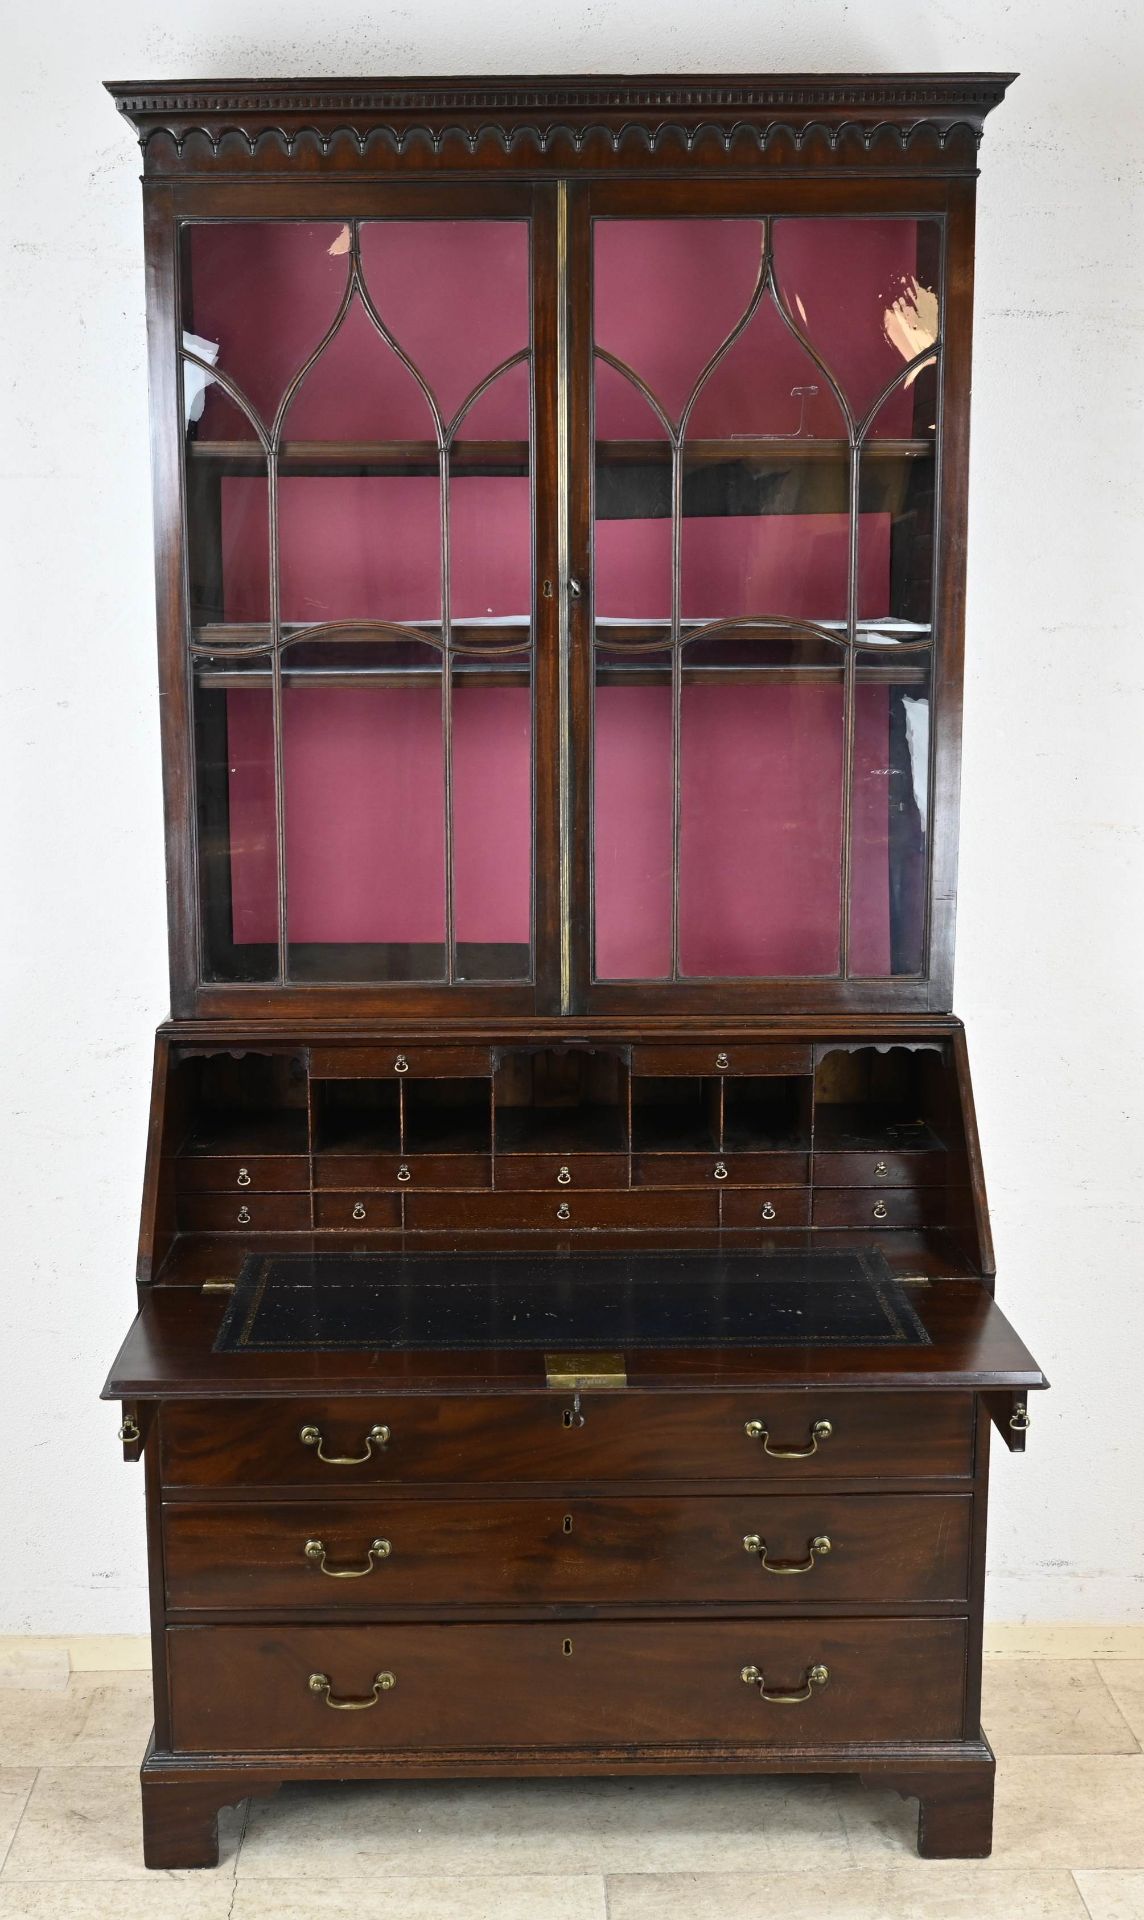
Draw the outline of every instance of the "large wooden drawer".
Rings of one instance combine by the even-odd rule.
[[[718,1227],[718,1192],[674,1195],[620,1192],[561,1192],[557,1188],[550,1193],[465,1194],[417,1195],[410,1190],[406,1204],[406,1227],[411,1230],[469,1229],[510,1231],[543,1228],[572,1231],[606,1228],[679,1227]]]
[[[388,1757],[400,1749],[626,1746],[680,1741],[818,1748],[854,1741],[952,1740],[963,1733],[967,1628],[964,1619],[854,1619],[468,1624],[376,1626],[183,1626],[167,1630],[173,1749],[180,1752],[373,1751]],[[334,1702],[370,1702],[365,1711],[335,1711]]]
[[[294,1486],[336,1489],[394,1484],[555,1483],[567,1489],[600,1481],[740,1481],[754,1485],[882,1476],[901,1479],[970,1477],[973,1465],[973,1396],[967,1393],[872,1393],[826,1390],[718,1393],[602,1391],[581,1394],[577,1411],[570,1396],[556,1391],[515,1395],[434,1397],[384,1395],[330,1400],[320,1393],[290,1400],[167,1403],[160,1414],[162,1475],[167,1486]],[[389,1429],[385,1439],[366,1441],[375,1426]],[[322,1454],[353,1459],[353,1464],[327,1463]],[[814,1428],[825,1421],[832,1430],[815,1441]]]
[[[167,1504],[162,1518],[168,1606],[206,1610],[335,1608],[359,1613],[388,1608],[445,1609],[494,1604],[692,1605],[703,1602],[766,1604],[788,1609],[796,1601],[901,1604],[967,1600],[972,1497],[965,1494],[821,1495],[598,1499],[321,1499],[258,1506]]]

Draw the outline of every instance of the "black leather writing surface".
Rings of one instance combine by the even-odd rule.
[[[438,1351],[496,1349],[607,1351],[701,1347],[927,1345],[930,1338],[882,1256],[874,1250],[758,1254],[388,1255],[341,1253],[252,1255],[244,1266],[215,1343],[217,1352],[355,1349]]]

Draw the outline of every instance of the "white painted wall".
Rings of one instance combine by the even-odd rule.
[[[103,77],[598,71],[1020,69],[1023,77],[987,126],[980,202],[962,890],[957,1005],[969,1028],[1005,1305],[1055,1381],[1053,1395],[1036,1403],[1029,1455],[996,1459],[990,1612],[996,1619],[1122,1621],[1141,1614],[1144,1595],[1144,1399],[1140,1216],[1142,702],[1142,210],[1144,13],[1106,0],[974,0],[925,8],[904,0],[600,0],[586,5],[420,0],[363,10],[359,0],[189,0],[169,11],[139,0],[63,5],[46,0],[8,14],[0,161],[5,269],[0,301],[2,730],[0,1005],[3,1009],[0,1428],[0,1631],[137,1632],[145,1623],[142,1474],[118,1463],[117,1412],[95,1398],[129,1314],[153,1027],[167,1010],[137,151],[100,86]]]

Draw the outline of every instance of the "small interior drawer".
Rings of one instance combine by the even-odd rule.
[[[942,1188],[910,1189],[840,1189],[817,1190],[813,1197],[813,1225],[826,1227],[903,1228],[944,1225],[947,1214],[947,1196]]]
[[[307,1155],[235,1155],[223,1156],[190,1154],[177,1157],[175,1163],[175,1180],[179,1193],[267,1191],[307,1191],[310,1181],[310,1163]]]
[[[632,1052],[632,1074],[640,1076],[659,1076],[731,1074],[762,1076],[802,1076],[811,1073],[811,1050],[809,1046],[784,1044],[716,1042],[699,1044],[651,1044],[634,1046]]]
[[[628,1188],[629,1164],[626,1154],[594,1154],[547,1152],[497,1154],[495,1161],[494,1181],[496,1188],[508,1191],[533,1191],[546,1188],[583,1190]]]
[[[179,1195],[176,1214],[180,1228],[186,1231],[236,1232],[295,1231],[309,1229],[311,1224],[311,1201],[308,1193],[252,1193],[195,1193]]]
[[[353,1230],[365,1232],[382,1229],[392,1229],[401,1227],[401,1201],[397,1194],[363,1191],[359,1194],[348,1192],[323,1192],[315,1196],[315,1227],[320,1230]]]
[[[310,1050],[311,1079],[357,1078],[364,1079],[459,1077],[488,1077],[491,1073],[491,1057],[488,1047],[467,1046],[395,1044],[390,1046],[317,1046]]]
[[[813,1158],[814,1180],[816,1187],[939,1186],[945,1183],[949,1173],[950,1159],[944,1151],[922,1151],[913,1152],[816,1152]]]
[[[722,1224],[727,1227],[744,1228],[800,1228],[810,1224],[810,1188],[728,1188],[722,1199]]]
[[[644,1193],[584,1191],[554,1189],[546,1193],[462,1194],[419,1195],[410,1190],[406,1203],[406,1227],[412,1230],[457,1229],[499,1229],[508,1231],[542,1228],[570,1231],[610,1227],[716,1227],[718,1223],[718,1192],[675,1195]]]

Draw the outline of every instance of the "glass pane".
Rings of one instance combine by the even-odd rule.
[[[363,275],[377,313],[433,391],[445,423],[453,419],[478,384],[503,361],[530,346],[529,229],[524,221],[394,221],[362,222],[360,243]],[[511,411],[511,396],[505,396],[505,408]]]
[[[196,663],[194,693],[199,879],[203,978],[214,981],[264,981],[276,977],[278,961],[273,719],[269,654],[250,654],[240,661],[201,660]]]
[[[530,365],[521,362],[496,378],[464,415],[449,451],[452,672],[452,801],[456,966],[458,979],[528,979],[531,967],[533,770],[532,609],[532,508],[529,472],[531,389]]]
[[[921,973],[924,955],[930,748],[931,666],[927,648],[860,649],[856,663],[854,755],[851,831],[851,890],[849,968],[852,975],[872,977]]]
[[[670,653],[662,649],[625,652],[599,647],[597,653],[594,729],[594,948],[597,979],[652,979],[670,977],[672,960],[673,793],[672,782],[672,703]]]
[[[689,626],[739,616],[781,616],[843,626],[847,617],[849,591],[849,448],[808,458],[804,452],[769,456],[737,453],[730,442],[710,443],[700,455],[684,447],[681,550],[681,618]]]
[[[258,221],[191,224],[184,229],[182,299],[186,343],[225,372],[247,398],[268,429],[289,383],[320,343],[335,318],[347,287],[350,263],[349,229],[339,222]],[[203,421],[213,438],[211,414],[216,400],[211,395]]]
[[[266,459],[245,415],[216,382],[199,387],[200,370],[184,362],[184,393],[190,413],[185,446],[187,553],[190,622],[196,637],[223,642],[224,636],[202,631],[220,626],[255,625],[260,631],[228,638],[266,641],[270,612],[269,561],[269,494]],[[208,424],[215,437],[205,437]]]
[[[887,636],[926,637],[932,631],[935,515],[935,448],[933,438],[895,441],[872,434],[863,444],[859,457],[859,579],[858,618],[864,630],[875,628]],[[927,413],[933,413],[935,370],[930,362],[915,381]],[[893,394],[875,418],[875,430],[886,407],[897,402]]]
[[[600,220],[594,222],[594,299],[596,344],[635,371],[676,424],[704,367],[748,309],[758,278],[762,261],[763,223],[758,220]]]
[[[289,970],[292,980],[440,980],[445,974],[445,881],[444,770],[440,653],[425,644],[405,644],[390,665],[378,665],[371,647],[358,670],[340,664],[324,670],[322,644],[310,643],[295,671],[292,646],[285,649],[282,706]],[[358,649],[343,641],[333,656],[339,663]]]
[[[672,504],[672,449],[665,425],[636,385],[598,357],[595,364],[595,420],[596,428],[594,606],[597,627],[668,626],[672,610],[671,520]]]
[[[458,980],[522,980],[530,976],[532,843],[532,694],[530,654],[503,649],[495,656],[453,656],[452,732],[454,889]]]
[[[844,392],[857,421],[861,419],[904,366],[933,347],[939,333],[941,233],[938,221],[896,218],[776,219],[773,224],[773,255],[776,283],[787,311]],[[914,411],[909,391],[900,389],[884,414],[878,432],[895,437],[910,436]]]
[[[741,631],[685,645],[682,671],[679,891],[680,970],[685,977],[802,976],[837,973],[839,963],[843,733],[843,653],[840,645],[810,636],[781,638]]]

